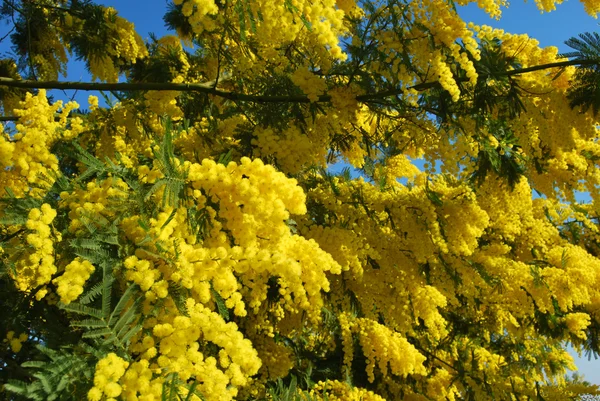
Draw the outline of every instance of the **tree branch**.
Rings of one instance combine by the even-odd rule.
[[[496,76],[507,76],[505,77],[515,76],[532,72],[554,68],[558,68],[572,66],[587,66],[600,65],[600,60],[568,60],[566,61],[556,62],[544,64],[518,69],[500,72],[492,75]],[[365,102],[374,99],[402,94],[406,90],[396,89],[357,96],[357,100]],[[439,82],[435,81],[418,84],[406,89],[413,89],[418,91],[422,91],[439,86]],[[485,79],[490,78],[492,74],[481,74],[478,79]],[[466,82],[470,80],[465,77],[456,81],[460,82]]]
[[[0,77],[0,86],[35,89],[59,89],[93,91],[164,91],[199,92],[221,97],[231,100],[265,103],[294,102],[311,102],[308,98],[302,95],[294,96],[277,96],[251,95],[224,91],[214,88],[213,89],[214,81],[206,83],[109,83],[84,82],[52,81],[16,80],[10,78],[4,77]],[[330,96],[324,95],[320,101],[330,101]]]
[[[235,101],[243,101],[259,103],[310,103],[308,97],[304,95],[284,95],[280,96],[254,95],[219,90],[214,87],[214,81],[203,83],[109,83],[83,82],[18,80],[0,76],[0,86],[36,89],[59,89],[93,91],[163,91],[200,92]],[[493,76],[514,76],[541,70],[571,66],[579,66],[600,65],[600,60],[570,60],[566,61],[556,62],[497,73]],[[421,91],[440,86],[438,81],[420,83],[405,89],[395,89],[357,96],[356,101],[367,102],[374,100],[398,95],[410,89]],[[319,96],[318,102],[330,102],[332,96],[326,94]],[[489,74],[478,77],[482,79],[488,78],[493,74]],[[1,121],[10,121],[14,119],[5,117]],[[462,78],[458,82],[466,82],[469,78]]]

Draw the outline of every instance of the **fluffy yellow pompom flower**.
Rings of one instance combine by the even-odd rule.
[[[0,165],[5,168],[0,170],[0,182],[10,186],[15,194],[21,194],[29,189],[33,183],[38,188],[34,189],[33,193],[40,197],[45,192],[40,188],[47,188],[51,183],[54,172],[58,171],[58,160],[51,150],[53,145],[59,140],[65,138],[74,138],[84,130],[80,119],[74,118],[67,124],[67,117],[71,111],[80,106],[75,102],[69,102],[63,106],[61,100],[49,105],[45,90],[40,90],[36,96],[28,92],[18,108],[14,109],[14,114],[19,118],[15,126],[17,132],[10,138],[6,135],[0,135]]]
[[[43,204],[40,209],[34,208],[29,213],[28,219],[26,223],[26,227],[31,233],[26,235],[26,240],[31,250],[28,256],[22,258],[17,262],[14,277],[15,282],[18,288],[22,291],[29,291],[34,288],[49,283],[52,276],[58,270],[54,263],[54,249],[50,225],[56,216],[56,211],[47,204]]]
[[[100,56],[92,57],[89,61],[92,78],[108,82],[117,82],[119,77],[119,63],[123,61],[135,64],[138,60],[148,56],[148,52],[143,40],[136,32],[133,24],[117,15],[117,12],[111,7],[104,8],[104,16],[107,29],[115,39],[116,46],[108,46],[104,49],[105,53]]]
[[[417,351],[413,345],[408,342],[405,338],[386,327],[370,319],[361,318],[356,320],[355,327],[359,335],[359,340],[363,351],[368,360],[367,369],[366,368],[370,383],[375,380],[374,371],[376,363],[382,374],[386,376],[388,371],[396,375],[404,377],[412,374],[417,375],[425,375],[427,372],[422,363],[427,359]]]
[[[291,78],[294,83],[307,95],[311,102],[317,102],[320,95],[324,94],[327,87],[325,80],[312,73],[307,67],[302,67],[297,69],[294,73]]]
[[[111,353],[97,363],[94,378],[94,387],[91,388],[88,393],[88,401],[96,401],[101,399],[103,393],[106,397],[111,398],[118,397],[122,391],[122,386],[118,384],[119,380],[125,373],[126,368],[129,366],[129,363],[113,353]]]
[[[89,261],[77,258],[66,266],[63,275],[53,280],[53,283],[58,286],[57,291],[61,301],[65,304],[68,304],[76,299],[83,291],[83,286],[95,269],[93,265]]]
[[[91,111],[94,111],[98,109],[99,105],[99,101],[97,96],[90,95],[88,98],[88,100],[89,106]]]

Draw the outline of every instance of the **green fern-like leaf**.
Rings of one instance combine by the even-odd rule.
[[[88,353],[80,353],[74,348],[67,348],[56,351],[42,346],[37,346],[40,353],[46,357],[46,361],[31,361],[25,362],[21,366],[31,371],[31,382],[11,380],[3,386],[6,390],[25,399],[45,401],[62,400],[72,401],[83,399],[89,387],[88,383],[93,374],[97,359]]]
[[[86,305],[93,301],[106,290],[105,286],[106,287],[110,288],[115,278],[111,275],[107,277],[101,282],[96,284],[91,288],[79,299],[79,304]]]
[[[70,312],[87,316],[93,317],[97,319],[102,319],[104,316],[101,310],[83,305],[76,303],[71,303],[67,305],[65,304],[59,303],[59,307],[64,310]]]
[[[580,107],[584,113],[591,109],[594,116],[596,116],[600,110],[600,34],[595,33],[581,33],[578,38],[574,37],[566,41],[565,44],[574,50],[563,54],[561,56],[570,58],[582,64],[577,69],[572,84],[567,93],[571,108]]]
[[[229,321],[230,317],[230,314],[228,308],[226,307],[224,299],[222,297],[211,285],[211,293],[217,306],[218,313],[222,316],[225,321]]]
[[[596,32],[591,33],[587,32],[578,34],[579,38],[573,37],[564,42],[565,44],[575,51],[573,51],[561,54],[562,57],[570,58],[579,61],[586,60],[597,59],[600,54],[600,35]]]
[[[113,310],[110,309],[112,293],[112,280],[105,275],[102,285],[94,287],[95,297],[90,297],[87,293],[84,297],[87,302],[101,294],[102,299],[98,300],[103,309],[86,306],[80,303],[60,304],[61,309],[89,317],[82,320],[74,321],[71,326],[83,329],[82,338],[90,339],[98,341],[101,347],[116,347],[121,350],[125,349],[133,336],[142,329],[140,308],[142,297],[137,286],[133,285],[128,287],[119,299]]]

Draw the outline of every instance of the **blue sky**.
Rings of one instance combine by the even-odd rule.
[[[526,33],[530,36],[539,40],[541,46],[557,46],[562,53],[569,49],[564,45],[564,41],[583,32],[590,32],[598,30],[598,20],[591,17],[584,12],[583,5],[577,1],[566,1],[562,4],[557,5],[557,10],[549,13],[540,13],[534,1],[514,0],[509,8],[503,10],[502,18],[498,21],[491,19],[474,4],[464,7],[459,7],[459,12],[467,22],[472,21],[477,24],[486,24],[513,33]]]

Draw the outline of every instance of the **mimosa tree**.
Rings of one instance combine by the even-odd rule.
[[[564,376],[575,364],[565,347],[596,355],[600,350],[600,148],[597,113],[600,108],[600,35],[588,34],[567,41],[573,52],[561,56],[554,47],[540,48],[537,40],[462,21],[455,8],[471,1],[415,0],[174,0],[163,17],[173,34],[144,41],[116,11],[84,0],[4,0],[0,9],[16,57],[0,60],[0,96],[5,124],[0,140],[0,335],[0,380],[5,400],[378,400],[564,400],[595,393],[595,387]],[[49,97],[45,89],[99,90],[105,101],[90,95],[87,106],[58,100],[62,92]],[[68,82],[63,80],[70,58],[84,61],[94,82]],[[504,0],[477,1],[491,17],[500,17]],[[591,16],[600,12],[600,3],[587,0],[582,5]],[[553,11],[554,0],[537,0],[540,11]],[[334,161],[349,167],[338,175],[327,169]],[[577,193],[588,192],[590,202],[578,202]]]

